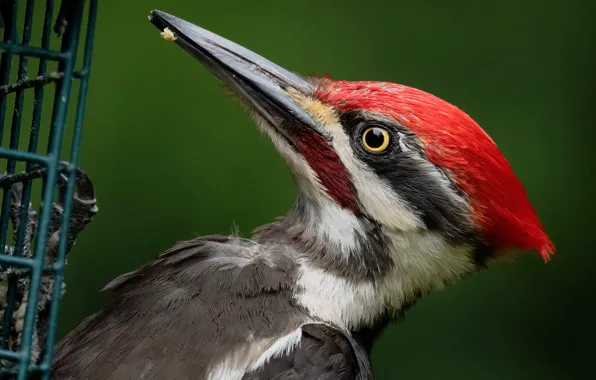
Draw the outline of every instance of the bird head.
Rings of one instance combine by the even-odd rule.
[[[354,257],[354,267],[370,265],[383,273],[382,266],[399,267],[400,274],[417,272],[417,280],[406,286],[405,294],[436,286],[420,285],[425,282],[447,282],[484,264],[486,260],[514,249],[536,250],[547,260],[555,251],[527,197],[524,189],[495,143],[466,113],[436,96],[404,85],[382,82],[356,81],[335,81],[329,78],[303,78],[232,42],[188,22],[159,11],[154,11],[150,18],[157,27],[168,32],[172,39],[211,71],[246,104],[262,130],[269,135],[276,148],[286,160],[297,185],[299,197],[292,222],[303,227],[296,234],[313,246],[339,252],[335,258],[340,263]],[[286,230],[297,229],[293,224],[286,224]]]

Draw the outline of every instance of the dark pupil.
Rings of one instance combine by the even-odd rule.
[[[365,136],[365,141],[368,146],[372,148],[378,148],[383,145],[385,137],[381,129],[379,128],[372,128],[374,129],[368,131]]]

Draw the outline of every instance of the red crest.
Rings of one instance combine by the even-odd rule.
[[[460,109],[433,95],[410,87],[391,83],[332,81],[324,79],[315,94],[321,100],[336,107],[339,111],[364,110],[389,116],[416,134],[423,143],[429,160],[434,164],[449,170],[460,189],[466,193],[472,205],[475,220],[487,243],[502,251],[512,248],[538,250],[546,261],[556,251],[528,199],[524,188],[513,172],[508,162],[493,141],[476,122]]]

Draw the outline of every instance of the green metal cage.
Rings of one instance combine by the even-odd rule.
[[[62,0],[59,4],[53,0],[38,1],[0,0],[0,20],[4,35],[0,47],[0,165],[7,165],[0,182],[3,191],[0,219],[0,269],[8,273],[5,282],[6,293],[0,300],[2,314],[0,344],[0,379],[6,378],[22,380],[31,377],[49,379],[56,329],[59,300],[61,296],[67,246],[66,234],[68,230],[75,187],[75,177],[90,70],[97,6],[97,0]],[[10,190],[15,183],[22,183],[21,205],[39,204],[37,231],[31,245],[31,256],[23,255],[27,223],[19,223],[14,232],[9,230],[11,199]],[[58,241],[57,259],[49,263],[44,256],[48,239],[51,205],[55,198],[57,180],[62,173],[68,176],[63,206],[62,224]],[[43,353],[36,359],[32,360],[32,348],[36,324],[43,321],[37,315],[40,289],[43,276],[53,276],[53,286],[47,314],[43,322],[47,324]],[[11,343],[10,332],[14,330],[15,297],[17,285],[25,277],[27,286],[27,297],[23,303],[24,317],[20,328],[20,344]],[[66,136],[69,104],[75,107],[72,137]],[[52,90],[54,96],[48,116],[44,116],[44,103],[48,104],[48,90]],[[70,150],[66,159],[61,161],[63,142],[71,138]],[[29,66],[37,60],[38,64],[37,76],[28,76]],[[5,143],[5,119],[11,119],[9,141]],[[77,99],[70,102],[73,84],[79,80]],[[26,219],[29,208],[21,206],[18,218],[22,221]],[[24,114],[31,119],[30,129],[22,128]],[[47,135],[47,149],[39,146],[40,140]],[[34,100],[29,108],[25,106],[26,94]],[[41,42],[32,41],[34,32],[40,32]],[[6,116],[9,103],[14,106],[11,118]],[[21,138],[29,133],[27,149]],[[77,68],[77,57],[82,55],[82,64]],[[17,172],[17,165],[23,165],[25,170]],[[40,183],[40,191],[31,190]],[[51,72],[52,65],[57,65],[57,70]],[[51,84],[55,84],[55,88],[47,88]],[[38,192],[40,200],[34,199]]]

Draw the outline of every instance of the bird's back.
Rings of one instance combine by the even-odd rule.
[[[258,244],[248,240],[219,236],[209,236],[179,243],[137,271],[122,275],[106,286],[116,296],[105,309],[87,319],[57,345],[53,373],[54,379],[177,379],[206,378],[215,379],[268,378],[268,371],[294,370],[295,361],[304,361],[304,354],[280,360],[276,352],[272,352],[276,358],[266,356],[272,345],[293,344],[292,339],[307,339],[310,345],[319,343],[321,351],[352,351],[349,337],[323,324],[306,326],[305,323],[315,322],[293,301],[297,256],[287,245]],[[267,368],[258,368],[258,360],[271,362]],[[245,376],[246,369],[252,365],[255,372]],[[311,364],[307,371],[318,371]],[[347,362],[355,363],[356,359],[349,357]]]

